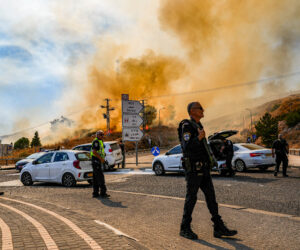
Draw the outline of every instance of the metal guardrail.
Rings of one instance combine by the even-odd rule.
[[[292,155],[296,155],[300,156],[300,149],[289,149],[289,154]]]
[[[23,158],[7,158],[3,159],[4,158],[0,159],[0,166],[2,165],[6,165],[13,164],[22,159],[25,159]]]

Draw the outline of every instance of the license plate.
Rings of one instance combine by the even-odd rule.
[[[88,177],[92,177],[93,175],[93,173],[88,173],[87,175]]]
[[[272,153],[268,153],[264,155],[266,155],[266,157],[268,157],[272,156]]]

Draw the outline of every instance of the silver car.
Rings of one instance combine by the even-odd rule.
[[[234,166],[236,170],[240,172],[245,171],[249,168],[258,168],[263,171],[275,165],[275,158],[272,157],[272,150],[255,144],[249,143],[237,143],[233,145],[234,149],[234,156],[232,160],[232,166]]]

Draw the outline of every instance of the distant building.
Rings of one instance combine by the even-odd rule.
[[[13,150],[13,143],[9,144],[1,144],[1,139],[0,141],[0,157],[3,156],[7,156],[11,154]]]

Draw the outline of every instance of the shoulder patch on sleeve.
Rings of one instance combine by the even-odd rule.
[[[187,132],[183,134],[183,137],[184,141],[189,141],[191,137],[191,133]]]

